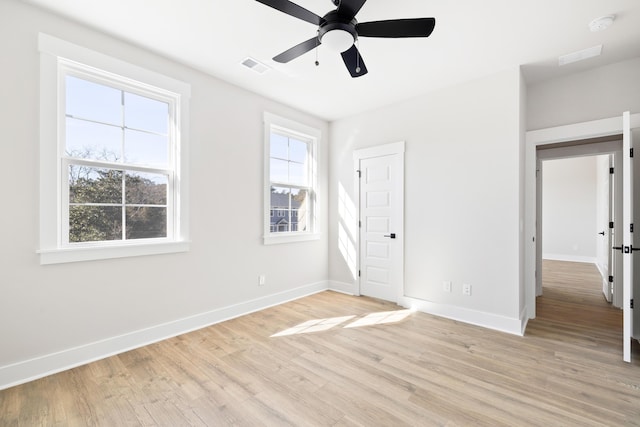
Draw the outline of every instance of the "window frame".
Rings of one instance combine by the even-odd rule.
[[[188,198],[188,177],[186,173],[188,157],[188,113],[190,86],[180,81],[74,44],[40,33],[39,37],[40,65],[40,244],[38,252],[41,264],[49,264],[170,253],[189,251]],[[69,208],[68,189],[68,165],[81,163],[127,171],[135,171],[135,166],[109,162],[70,158],[65,155],[65,101],[64,84],[67,75],[116,88],[120,90],[168,102],[174,117],[168,130],[171,134],[167,169],[142,167],[138,172],[170,171],[172,175],[167,190],[167,237],[160,238],[68,243],[68,212]]]
[[[265,111],[264,116],[264,207],[263,211],[264,225],[263,241],[265,245],[298,242],[320,239],[320,233],[318,221],[318,182],[317,178],[318,148],[321,138],[321,131],[317,129],[277,115]],[[309,194],[310,208],[309,217],[310,229],[306,231],[297,231],[281,232],[273,231],[270,220],[272,216],[271,197],[271,188],[272,184],[271,177],[271,135],[273,131],[309,142],[310,156],[309,187]],[[291,188],[300,188],[305,187],[294,185]]]

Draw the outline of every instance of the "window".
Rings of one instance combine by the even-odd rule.
[[[264,210],[265,222],[265,234],[264,239],[266,244],[318,239],[316,214],[317,208],[316,161],[317,146],[321,133],[317,130],[265,112],[265,206]]]
[[[40,34],[41,64],[41,250],[41,264],[183,251],[188,249],[186,214],[187,179],[185,175],[187,130],[185,126],[189,91],[188,85],[63,41]]]
[[[63,209],[62,213],[63,245],[93,242],[122,241],[171,238],[173,230],[169,218],[172,213],[172,195],[168,190],[175,180],[171,159],[173,140],[170,130],[174,108],[173,103],[152,92],[138,94],[120,88],[116,81],[96,82],[98,75],[81,73],[78,67],[61,63],[61,71],[65,75],[64,86],[65,99],[63,141],[64,149],[61,159],[63,165],[62,190]]]

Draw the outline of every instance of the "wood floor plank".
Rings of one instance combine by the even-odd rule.
[[[0,391],[0,426],[172,426],[176,425],[299,426],[455,426],[476,425],[499,426],[543,426],[640,425],[640,345],[633,343],[631,364],[622,362],[622,312],[606,303],[601,293],[599,273],[591,264],[545,261],[543,273],[544,292],[537,302],[537,319],[530,321],[524,338],[421,313],[408,313],[392,303],[364,297],[353,297],[333,292],[324,292],[160,342],[22,385]],[[377,324],[393,311],[398,321]]]

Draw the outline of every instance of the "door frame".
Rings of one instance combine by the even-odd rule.
[[[397,288],[396,303],[399,303],[404,295],[404,187],[405,175],[404,171],[405,155],[405,141],[401,141],[393,143],[385,144],[372,147],[354,150],[353,155],[355,176],[355,180],[354,184],[356,201],[356,217],[359,222],[361,218],[360,200],[361,196],[360,179],[360,165],[361,161],[366,159],[396,155],[400,156],[398,163],[398,196],[397,200],[399,212],[398,224],[396,228],[398,250],[400,269],[399,273],[400,283]],[[359,272],[361,268],[361,259],[362,247],[361,249],[360,227],[358,227],[355,244],[356,250],[356,270]],[[361,288],[360,273],[356,278],[357,296],[361,295]]]
[[[561,147],[555,148],[551,146],[536,150],[536,163],[537,167],[536,184],[536,216],[537,220],[536,235],[536,272],[536,296],[542,295],[542,253],[544,224],[542,220],[542,207],[543,194],[542,181],[544,177],[542,162],[550,160],[568,159],[604,155],[614,159],[617,171],[610,180],[615,189],[614,202],[615,213],[614,218],[609,217],[609,221],[614,221],[614,235],[617,241],[608,245],[609,259],[612,252],[611,246],[622,244],[622,135],[614,135],[602,138],[603,141],[588,142],[580,141],[571,141]],[[609,272],[620,285],[615,287],[616,295],[614,306],[622,307],[622,270],[621,257],[614,262],[609,262]],[[611,212],[612,205],[610,193],[608,208]],[[607,229],[609,239],[611,236],[611,230]]]
[[[585,122],[531,131],[526,132],[525,161],[525,233],[524,300],[526,314],[523,320],[536,318],[536,249],[537,245],[536,238],[536,174],[537,158],[536,151],[538,146],[576,141],[586,141],[616,135],[622,135],[623,127],[622,112],[620,116]],[[640,128],[640,113],[631,114],[631,128]]]

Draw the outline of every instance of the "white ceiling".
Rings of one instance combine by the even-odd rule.
[[[420,17],[436,17],[436,28],[428,39],[391,39],[359,38],[359,48],[370,73],[355,80],[350,77],[339,54],[332,53],[322,46],[318,50],[320,66],[315,66],[316,53],[312,51],[287,64],[276,63],[270,58],[315,35],[316,29],[313,25],[284,14],[253,0],[22,0],[53,11],[160,54],[174,59],[217,77],[328,120],[334,120],[520,65],[529,83],[640,56],[640,0],[369,0],[357,15],[358,22],[388,19]],[[558,56],[591,47],[604,44],[602,56],[558,68]],[[335,7],[330,0],[296,0],[298,4],[321,16]],[[615,24],[606,31],[594,33],[587,26],[595,17],[616,14]],[[258,59],[272,69],[261,76],[239,64],[248,56]]]

